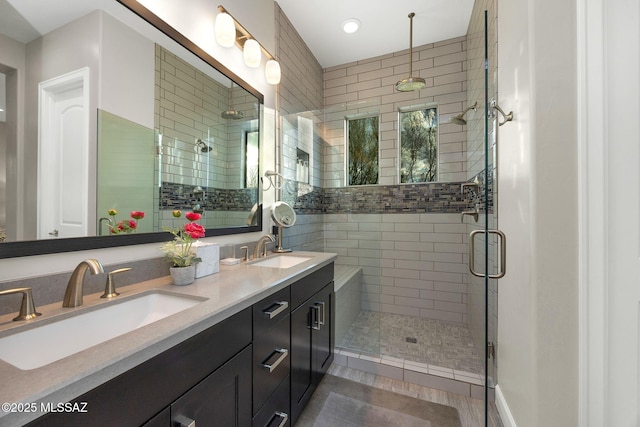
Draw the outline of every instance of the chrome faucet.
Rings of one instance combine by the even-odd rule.
[[[16,288],[3,291],[0,291],[0,295],[6,295],[19,293],[23,293],[22,301],[19,313],[17,317],[13,319],[14,321],[29,320],[41,315],[40,313],[36,312],[35,306],[33,300],[31,288]]]
[[[69,280],[63,300],[63,307],[75,307],[83,305],[83,287],[85,274],[88,268],[91,274],[98,274],[104,272],[102,265],[95,259],[88,259],[79,263],[78,265],[74,270]]]
[[[270,240],[271,242],[275,244],[275,239],[272,235],[268,234],[263,236],[258,240],[254,252],[254,258],[256,259],[260,257],[260,249],[264,244],[263,255],[261,255],[267,257],[267,245],[266,240]]]

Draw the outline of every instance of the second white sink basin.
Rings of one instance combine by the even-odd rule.
[[[289,268],[311,259],[310,257],[299,256],[291,255],[273,255],[262,260],[253,262],[251,265],[256,266],[263,267],[280,268],[284,269]]]
[[[203,301],[205,299],[184,295],[154,291],[120,301],[116,300],[95,309],[88,309],[66,318],[19,332],[0,338],[0,359],[24,370],[35,369],[154,322],[191,307]]]

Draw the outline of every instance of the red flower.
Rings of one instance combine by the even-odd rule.
[[[186,219],[190,221],[191,222],[199,220],[201,218],[201,214],[193,212],[190,212],[185,215]]]
[[[137,225],[136,221],[134,220],[129,220],[128,222],[130,230],[131,229],[136,229]]]
[[[143,211],[133,211],[130,213],[130,217],[137,220],[144,218],[145,214]]]
[[[205,230],[203,226],[199,224],[195,223],[189,223],[184,225],[184,232],[188,234],[190,237],[194,239],[201,238],[205,237]],[[200,215],[196,214],[199,219]]]

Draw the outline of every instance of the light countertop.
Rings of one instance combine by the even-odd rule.
[[[28,404],[54,404],[67,402],[220,322],[335,260],[337,254],[313,252],[294,252],[289,255],[312,258],[289,268],[274,268],[255,266],[246,261],[234,266],[220,265],[219,273],[197,279],[193,284],[185,286],[173,286],[169,276],[117,288],[120,295],[113,300],[100,299],[102,292],[84,296],[84,306],[76,308],[61,308],[61,302],[36,308],[43,315],[34,320],[25,322],[10,321],[16,314],[0,316],[0,337],[72,314],[76,311],[86,311],[130,297],[152,289],[206,298],[203,302],[160,320],[36,369],[22,370],[0,359],[0,402]],[[42,412],[6,412],[0,408],[0,426],[11,426],[20,425],[39,417]]]

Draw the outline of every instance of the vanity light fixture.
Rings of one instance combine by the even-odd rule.
[[[413,33],[413,18],[416,14],[412,11],[408,16],[410,20],[410,38],[409,61],[409,77],[397,82],[395,87],[399,91],[406,92],[418,90],[424,87],[426,83],[424,79],[420,77],[416,77],[412,76],[412,49],[413,39],[412,41]]]
[[[358,19],[354,18],[350,18],[345,20],[342,22],[342,28],[344,32],[350,34],[354,33],[359,30],[361,23]]]
[[[247,66],[251,68],[256,68],[260,66],[261,60],[261,52],[259,43],[253,39],[249,39],[245,41],[243,48],[243,55],[244,61]]]
[[[236,30],[234,20],[228,13],[222,12],[217,15],[215,21],[215,36],[217,43],[224,47],[230,48],[235,44],[236,40]]]
[[[220,13],[216,16],[215,25],[215,32],[216,40],[221,46],[230,47],[236,44],[243,52],[243,58],[245,63],[248,67],[255,68],[259,67],[262,59],[262,52],[268,58],[265,67],[265,78],[268,83],[274,85],[279,84],[281,77],[280,65],[272,55],[222,6],[219,4],[218,9]]]

